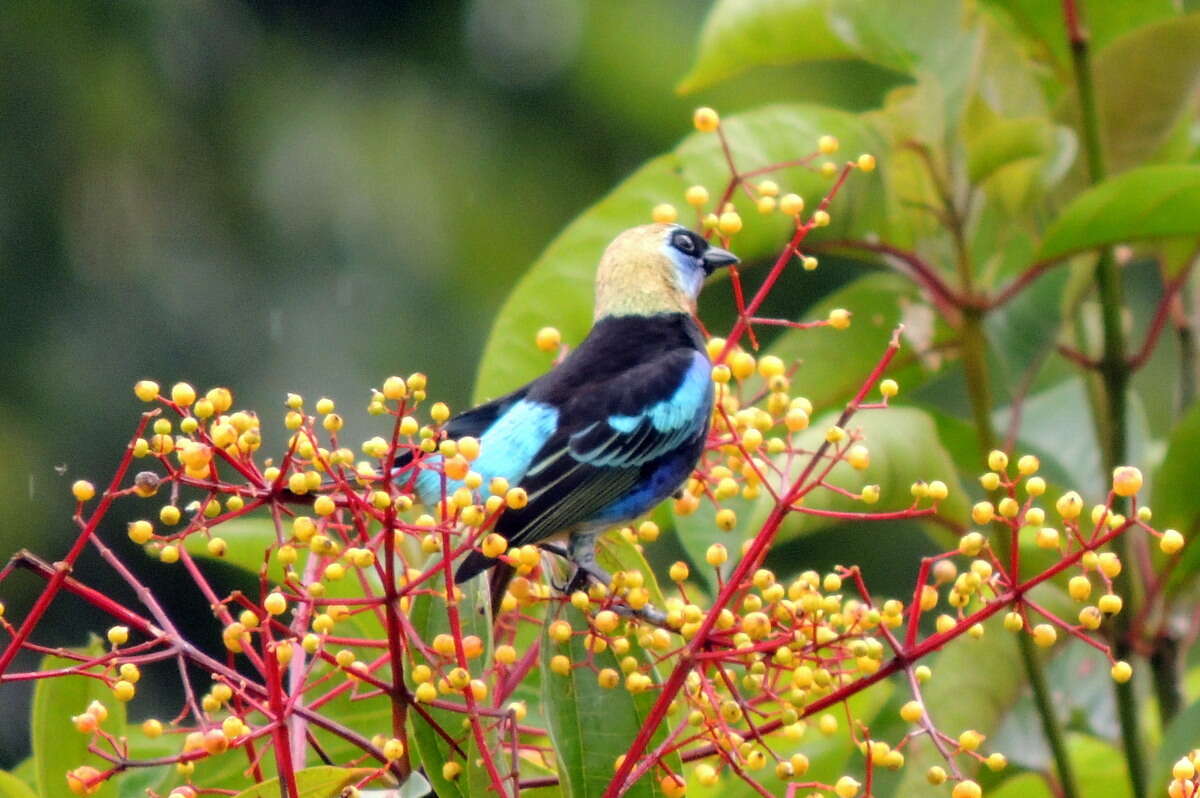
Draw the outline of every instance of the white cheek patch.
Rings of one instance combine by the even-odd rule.
[[[694,260],[673,247],[669,243],[664,245],[663,250],[675,268],[675,275],[680,289],[693,300],[697,298],[701,290],[706,275],[702,268],[697,265]]]

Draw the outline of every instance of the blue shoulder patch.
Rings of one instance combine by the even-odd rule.
[[[472,469],[481,475],[485,482],[501,476],[514,485],[522,478],[537,453],[556,430],[559,410],[544,403],[521,400],[508,409],[480,436],[480,455],[472,465]],[[423,504],[434,506],[441,496],[441,474],[435,469],[422,469],[416,479],[416,490]],[[457,480],[447,480],[447,493],[453,492],[463,484]],[[440,455],[425,461],[432,464],[440,461]]]
[[[667,433],[691,427],[695,423],[697,416],[706,417],[711,410],[711,364],[703,354],[695,352],[693,359],[680,384],[670,398],[657,402],[638,415],[614,415],[607,418],[608,425],[620,433],[631,433],[644,418],[649,418],[655,430],[661,433]]]

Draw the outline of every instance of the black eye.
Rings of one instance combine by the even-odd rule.
[[[696,245],[692,238],[685,233],[679,233],[674,237],[673,246],[680,251],[686,254],[694,254],[696,250]]]

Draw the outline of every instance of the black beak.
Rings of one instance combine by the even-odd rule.
[[[711,274],[716,269],[741,262],[734,254],[724,249],[712,246],[706,249],[701,258],[704,267],[707,274]]]

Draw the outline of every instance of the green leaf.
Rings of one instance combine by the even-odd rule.
[[[701,32],[696,60],[691,70],[678,87],[678,92],[687,93],[706,88],[755,66],[790,64],[802,61],[852,58],[856,53],[834,35],[827,22],[828,0],[777,0],[773,2],[755,2],[751,0],[719,0],[709,12]]]
[[[931,717],[938,728],[949,730],[975,729],[985,735],[992,734],[1017,697],[1024,682],[1024,672],[1020,665],[1015,637],[1004,629],[999,619],[994,618],[985,623],[985,636],[978,640],[963,636],[948,644],[934,659],[931,666],[935,677],[924,687],[923,694]],[[912,798],[945,796],[944,788],[931,787],[925,779],[925,773],[930,766],[944,763],[933,747],[923,738],[907,751],[908,760],[897,795]]]
[[[1101,50],[1116,38],[1151,22],[1178,14],[1171,0],[1083,0],[1079,4],[1082,18],[1086,24],[1090,45],[1096,50]],[[1068,74],[1071,68],[1070,57],[1061,4],[1045,2],[1041,0],[986,0],[984,7],[991,11],[1010,15],[1026,35],[1036,40],[1048,52],[1063,74]]]
[[[39,679],[34,692],[32,715],[32,747],[36,766],[37,786],[39,795],[57,795],[66,793],[66,773],[85,763],[104,771],[109,764],[88,751],[89,737],[75,730],[71,717],[84,712],[93,699],[102,702],[108,709],[108,716],[102,727],[116,738],[125,734],[126,716],[125,704],[116,700],[101,680],[78,675]],[[76,661],[47,655],[41,662],[39,670],[53,670],[76,666]],[[118,793],[117,779],[108,779],[93,795],[103,798],[116,798]],[[104,646],[97,641],[84,652],[89,656],[98,656],[104,652]]]
[[[1093,61],[1093,75],[1101,136],[1110,171],[1117,172],[1157,158],[1174,137],[1180,125],[1186,125],[1196,105],[1196,93],[1200,86],[1200,13],[1156,21],[1127,33],[1097,52]],[[1061,116],[1076,127],[1079,116],[1075,91],[1065,95]]]
[[[337,798],[342,794],[342,790],[374,772],[372,769],[320,766],[297,771],[294,775],[300,798]],[[272,778],[237,794],[234,798],[276,798],[285,792],[278,778]]]
[[[1047,784],[1045,777],[1035,773],[1026,772],[1017,775],[1003,782],[1000,787],[988,792],[989,798],[1054,798],[1054,794]]]
[[[217,557],[210,554],[207,548],[209,537],[201,534],[190,534],[185,538],[184,547],[194,557],[227,563],[255,574],[261,573],[266,561],[266,552],[276,541],[276,532],[272,519],[261,517],[241,517],[225,522],[214,528],[212,536],[223,538],[227,544],[225,556]],[[268,570],[269,579],[277,584],[282,578],[282,570],[278,561],[273,557]]]
[[[909,507],[913,500],[909,489],[914,481],[944,481],[949,489],[949,497],[940,503],[939,515],[966,524],[969,503],[951,457],[938,438],[937,426],[928,413],[915,407],[894,405],[885,410],[859,412],[850,423],[848,428],[861,430],[870,453],[870,465],[860,473],[843,461],[834,467],[827,478],[829,482],[857,493],[866,484],[880,485],[880,500],[874,505],[868,505],[833,492],[818,488],[805,497],[804,507],[850,513],[895,511]],[[815,531],[844,521],[794,512],[785,520],[780,536],[781,541],[800,534]],[[813,420],[811,427],[798,438],[798,446],[813,450],[823,441],[825,432],[837,419],[837,414],[832,412]],[[944,527],[931,525],[938,541],[952,545],[953,538],[947,535]],[[797,466],[806,466],[807,460],[802,458]]]
[[[770,345],[769,352],[788,363],[799,362],[800,366],[793,378],[794,392],[809,399],[817,411],[843,407],[859,388],[872,367],[883,355],[897,326],[906,322],[902,345],[887,376],[897,379],[903,391],[910,380],[921,379],[920,368],[915,362],[914,349],[922,349],[932,343],[940,332],[932,321],[923,315],[924,306],[917,286],[910,280],[895,274],[882,272],[864,276],[824,298],[805,313],[805,319],[824,319],[835,308],[845,308],[853,313],[851,326],[843,331],[827,327],[803,330],[789,330]]]
[[[1186,537],[1192,537],[1200,526],[1200,496],[1195,488],[1196,475],[1200,472],[1200,404],[1193,404],[1171,433],[1165,456],[1154,477],[1152,487],[1154,522],[1157,529],[1175,528],[1183,532]],[[1172,584],[1178,584],[1200,568],[1200,546],[1193,544],[1184,549],[1182,562],[1173,575]]]
[[[461,725],[466,714],[422,705],[434,722],[455,740],[465,756],[457,755],[438,731],[415,710],[409,713],[413,743],[418,752],[426,774],[440,797],[486,794],[490,783],[486,768],[475,764],[478,756],[473,734]],[[468,661],[472,677],[480,677],[491,659],[492,641],[492,623],[489,591],[486,579],[473,579],[459,586],[463,596],[458,606],[463,635],[477,635],[484,644],[484,654]],[[439,575],[428,583],[431,592],[423,592],[414,597],[409,617],[417,636],[422,640],[431,641],[439,634],[451,632],[446,600],[438,593],[444,591],[444,576]],[[452,760],[463,766],[462,775],[455,781],[442,777],[442,764]],[[406,678],[411,688],[416,685],[411,679],[411,667],[428,662],[419,650],[413,649],[411,664],[406,662]],[[500,752],[495,730],[485,733],[492,751]],[[502,773],[507,772],[508,760],[506,755],[497,752],[495,760]]]
[[[1132,170],[1108,179],[1078,196],[1064,208],[1045,235],[1037,258],[1042,261],[1057,260],[1073,253],[1126,242],[1181,236],[1200,236],[1200,165],[1153,165]]]
[[[0,771],[0,798],[38,798],[31,787],[15,776],[5,771]]]
[[[1025,117],[1012,119],[998,118],[993,120],[977,135],[967,141],[967,167],[969,179],[974,183],[982,183],[1003,167],[1020,160],[1041,158],[1050,152],[1055,142],[1055,126],[1042,117]]]
[[[532,344],[537,329],[548,324],[560,328],[566,341],[575,344],[584,337],[592,321],[592,296],[595,267],[605,247],[620,231],[649,221],[651,207],[666,200],[678,204],[687,186],[703,183],[715,197],[729,178],[716,136],[696,133],[683,140],[673,152],[651,160],[607,196],[575,219],[547,248],[509,295],[494,325],[476,378],[475,399],[497,396],[546,372],[551,360]],[[881,141],[867,124],[855,115],[811,105],[772,106],[729,118],[722,122],[739,167],[744,170],[799,157],[812,152],[818,136],[827,133],[837,136],[845,153],[871,152],[886,158]],[[880,201],[880,168],[875,174],[852,174],[831,209],[832,224],[814,234],[814,240],[859,237],[884,228],[883,205]],[[789,222],[780,216],[762,217],[748,205],[743,194],[734,199],[748,223],[731,245],[747,264],[777,255],[786,241]],[[782,170],[774,177],[786,191],[795,191],[814,202],[829,189],[829,181],[810,171],[800,168]],[[753,280],[753,267],[744,272]]]
[[[584,634],[574,634],[566,644],[557,643],[544,631],[541,641],[542,701],[566,794],[576,798],[601,795],[611,780],[616,759],[627,752],[630,744],[647,718],[658,695],[654,690],[633,695],[621,685],[610,689],[599,686],[596,671],[587,666],[572,668],[568,676],[555,675],[550,669],[551,658],[560,654],[568,656],[573,663],[593,662],[596,668],[611,668],[623,676],[617,656],[610,648],[593,655],[586,651]],[[634,785],[626,795],[646,797],[663,795],[657,779],[652,773]],[[561,615],[576,631],[588,629],[586,616],[568,603],[562,605]],[[629,654],[643,664],[651,662],[649,656],[630,635],[631,646]],[[655,748],[665,737],[668,727],[664,722],[656,732],[649,747]],[[665,763],[675,772],[682,773],[678,755],[671,755]],[[544,630],[557,617],[548,613]],[[658,682],[657,675],[651,670],[651,676]]]

